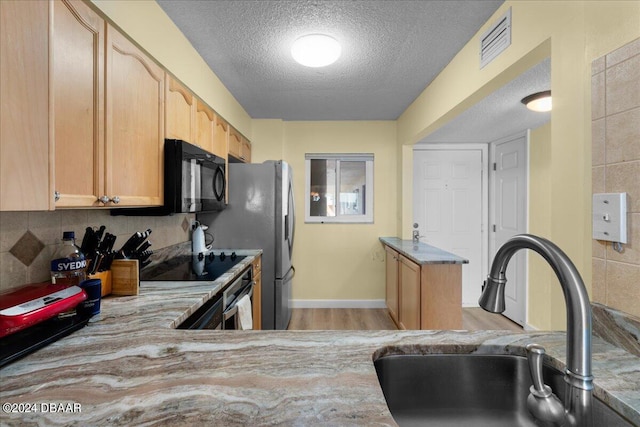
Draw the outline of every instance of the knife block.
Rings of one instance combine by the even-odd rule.
[[[111,272],[111,270],[104,271],[87,276],[90,279],[101,279],[101,296],[103,297],[107,295],[111,294],[112,288],[112,283]]]
[[[111,294],[115,296],[131,296],[139,294],[139,274],[138,259],[124,259],[122,260],[114,260],[111,265]]]

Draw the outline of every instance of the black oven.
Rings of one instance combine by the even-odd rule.
[[[195,312],[177,327],[177,329],[188,329],[192,330],[211,329],[222,329],[223,301],[221,295],[217,295],[206,302]]]
[[[219,329],[230,330],[241,329],[238,324],[239,320],[238,302],[246,295],[249,297],[253,306],[253,288],[255,284],[253,280],[253,271],[250,265],[232,283],[224,288],[222,292],[218,294],[206,302],[176,328],[193,330],[206,329]]]
[[[223,329],[228,330],[242,329],[239,325],[239,314],[238,303],[245,295],[248,296],[253,304],[253,288],[255,284],[253,277],[252,268],[250,265],[236,280],[223,291]]]
[[[178,213],[185,213],[210,212],[223,210],[226,206],[226,160],[185,141],[166,138],[164,148],[164,206],[147,208],[124,208],[111,210],[112,215],[150,216],[167,215]]]

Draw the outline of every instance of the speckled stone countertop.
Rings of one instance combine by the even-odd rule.
[[[423,243],[415,243],[411,240],[403,240],[396,237],[380,237],[379,240],[384,244],[389,246],[408,258],[419,264],[468,264],[468,260],[451,253],[430,245]]]
[[[83,426],[180,425],[250,426],[269,425],[305,426],[350,426],[395,425],[378,384],[373,362],[378,355],[409,353],[441,353],[524,354],[524,346],[533,340],[545,346],[552,365],[562,369],[565,352],[565,333],[536,333],[516,334],[500,331],[251,331],[178,330],[171,328],[212,291],[205,289],[189,288],[147,287],[142,284],[140,296],[103,299],[101,312],[86,327],[26,357],[0,369],[0,403],[69,404],[63,412],[1,413],[0,424],[10,426],[47,425]],[[594,395],[640,426],[640,358],[594,337],[593,351]]]

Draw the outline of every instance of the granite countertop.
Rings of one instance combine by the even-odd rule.
[[[396,237],[380,237],[379,239],[383,244],[392,248],[413,261],[419,264],[466,264],[470,261],[466,259],[428,244],[422,243],[415,243],[411,240],[403,240]]]
[[[450,352],[492,354],[524,354],[524,346],[532,340],[545,346],[552,365],[562,369],[565,352],[565,333],[543,332],[515,334],[504,331],[253,331],[178,330],[171,328],[212,291],[195,286],[176,288],[143,285],[139,296],[104,298],[100,313],[84,328],[26,357],[0,369],[0,402],[36,404],[35,409],[50,409],[44,412],[9,411],[0,417],[1,425],[75,425],[79,426],[126,425],[319,425],[350,426],[395,425],[380,389],[373,363],[375,357],[385,354]],[[593,351],[594,395],[640,426],[640,359],[594,336]],[[50,411],[53,404],[65,410]]]

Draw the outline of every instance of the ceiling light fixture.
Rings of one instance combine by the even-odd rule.
[[[319,34],[310,34],[299,38],[292,44],[291,53],[295,61],[305,66],[314,68],[327,66],[335,62],[341,56],[341,47],[337,40],[327,35]]]
[[[544,91],[532,94],[522,99],[521,102],[529,109],[533,111],[540,112],[546,112],[551,111],[552,107],[552,103],[551,90],[546,90],[548,91]]]

